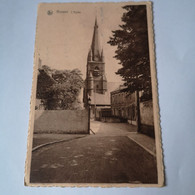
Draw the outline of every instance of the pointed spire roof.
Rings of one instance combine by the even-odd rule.
[[[105,74],[103,75],[102,76],[102,80],[106,81],[107,79]]]
[[[96,61],[100,61],[100,49],[99,38],[98,25],[97,20],[97,16],[95,20],[94,31],[92,41],[91,49],[92,49],[93,60]]]
[[[92,80],[93,76],[91,71],[90,70],[89,77],[90,78],[91,78]]]
[[[88,54],[88,61],[92,61],[92,52],[91,47]]]
[[[104,61],[104,53],[102,48],[101,55],[101,59],[103,63]]]
[[[98,26],[97,21],[97,17],[96,15],[95,22],[95,26],[99,27]]]

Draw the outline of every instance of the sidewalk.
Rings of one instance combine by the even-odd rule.
[[[152,155],[155,156],[156,156],[156,150],[155,143],[155,139],[152,138],[146,135],[139,133],[136,132],[136,126],[125,123],[104,123],[97,121],[92,121],[91,124],[91,128],[95,134],[95,136],[126,136],[133,141],[143,148]]]
[[[152,138],[143,134],[142,134],[135,132],[131,132],[133,133],[129,133],[127,137],[134,141],[135,142],[143,148],[148,152],[154,156],[156,156],[156,150],[155,143],[155,139]]]

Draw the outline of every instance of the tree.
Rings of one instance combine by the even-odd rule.
[[[49,91],[51,86],[57,82],[53,79],[52,74],[55,70],[50,69],[50,67],[49,67],[45,65],[41,67],[38,71],[37,86],[36,97],[37,99],[41,99],[43,104],[48,97],[48,91]]]
[[[147,20],[146,5],[128,5],[123,7],[126,11],[122,16],[122,20],[123,24],[118,26],[121,28],[118,30],[112,31],[113,34],[108,43],[113,46],[117,46],[115,58],[119,60],[122,67],[116,73],[123,77],[124,83],[126,85],[131,93],[137,91],[143,91],[145,95],[149,98],[151,98],[151,80],[150,69],[149,52],[148,39]]]
[[[83,86],[83,81],[81,72],[77,69],[71,70],[59,70],[51,69],[47,66],[43,66],[39,71],[37,87],[37,98],[41,99],[43,104],[45,105],[45,109],[52,110],[64,110],[69,109],[71,110],[80,109],[80,102],[78,97]]]
[[[146,5],[134,5],[132,6],[128,5],[123,7],[126,11],[122,16],[122,20],[123,24],[118,26],[121,28],[118,30],[112,31],[113,34],[108,43],[113,46],[117,46],[115,58],[119,60],[122,67],[116,73],[123,77],[124,83],[127,86],[129,93],[136,92],[136,104],[137,126],[137,131],[140,131],[141,124],[140,119],[140,104],[139,91],[142,91],[146,98],[151,99],[152,95],[151,84],[150,65],[149,54],[148,35],[147,24],[147,20]]]

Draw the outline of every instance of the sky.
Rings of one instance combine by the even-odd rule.
[[[95,16],[97,18],[99,29],[99,42],[104,51],[105,61],[105,68],[107,80],[110,82],[119,82],[122,80],[120,76],[115,74],[115,73],[121,66],[118,61],[114,58],[116,47],[111,46],[107,43],[112,35],[112,31],[119,29],[119,24],[122,24],[121,17],[124,11],[122,8],[122,4],[99,3],[95,4],[81,3],[83,4],[66,4],[68,3],[60,4],[48,4],[40,4],[38,11],[37,27],[36,32],[35,57],[35,63],[37,63],[40,56],[43,65],[47,65],[56,69],[70,69],[79,68],[83,74],[83,78],[85,79],[86,73],[87,56],[91,45],[95,20]],[[48,10],[51,14],[48,14]]]

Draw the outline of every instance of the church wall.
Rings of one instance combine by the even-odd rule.
[[[105,90],[107,89],[107,82],[105,81],[103,81],[103,88],[102,86],[103,90]]]
[[[102,83],[100,79],[98,80],[94,80],[94,92],[99,93],[97,92],[101,93],[102,91]]]
[[[98,67],[101,73],[104,73],[105,69],[104,67],[104,63],[100,62],[89,62],[89,67],[92,72],[94,70],[96,66]]]

